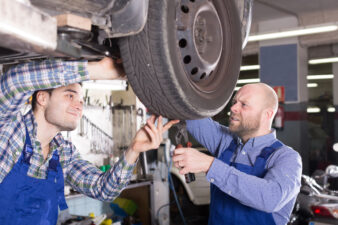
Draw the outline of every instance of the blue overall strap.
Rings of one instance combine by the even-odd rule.
[[[23,161],[28,164],[30,164],[30,159],[32,155],[33,151],[33,149],[31,141],[27,127],[26,125],[25,127],[26,133],[26,137],[25,144],[23,150]]]
[[[281,147],[284,145],[279,141],[276,141],[270,146],[263,149],[260,154],[256,159],[255,163],[253,167],[253,172],[252,170],[253,175],[260,177],[264,177],[264,176],[266,172],[265,165],[266,167],[266,162],[271,155],[272,154]]]
[[[59,156],[57,152],[58,151],[54,151],[54,152],[51,159],[50,158],[48,169],[52,170],[56,172],[57,172],[57,166],[59,162]]]
[[[230,165],[230,161],[234,152],[236,151],[237,147],[237,141],[234,139],[233,139],[229,146],[226,150],[222,152],[219,158],[220,159],[224,162],[228,164],[229,165]]]
[[[65,198],[64,189],[64,178],[62,168],[59,162],[58,165],[57,182],[57,188],[58,202],[60,210],[64,210],[68,208]]]
[[[67,206],[64,194],[64,180],[62,168],[59,161],[59,156],[57,151],[54,151],[53,155],[49,162],[48,170],[51,170],[56,172],[56,179],[57,193],[58,203],[60,210],[63,210],[68,208],[68,206]]]

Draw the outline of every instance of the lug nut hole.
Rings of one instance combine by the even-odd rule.
[[[196,75],[194,74],[198,73],[198,69],[199,68],[195,67],[191,70],[191,75]]]
[[[188,13],[189,11],[189,7],[185,5],[183,5],[182,4],[181,9],[183,13]]]
[[[191,58],[188,54],[187,56],[185,56],[183,60],[185,64],[189,64],[191,62]]]
[[[179,41],[179,45],[181,48],[185,48],[187,46],[187,42],[186,39],[182,39]]]

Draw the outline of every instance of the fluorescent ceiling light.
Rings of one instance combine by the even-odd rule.
[[[333,150],[337,152],[338,152],[338,143],[335,143],[333,146]]]
[[[249,36],[248,41],[248,42],[265,40],[282,38],[300,36],[305,35],[318,33],[329,32],[338,30],[338,26],[336,25],[326,25],[328,26],[310,27],[305,27],[292,30],[282,30],[278,32],[268,33],[255,35]]]
[[[127,82],[124,80],[98,80],[94,81],[88,81],[81,83],[83,84],[83,88],[86,89],[104,90],[117,91],[122,91],[127,89]]]
[[[335,107],[328,107],[327,110],[329,112],[335,112]]]
[[[338,57],[333,57],[329,58],[315,59],[313,59],[309,60],[309,64],[313,65],[317,64],[321,64],[328,63],[338,62]]]
[[[319,107],[308,107],[307,109],[307,113],[319,113],[321,111]]]
[[[334,77],[334,75],[332,74],[325,74],[321,75],[308,75],[307,78],[309,80],[314,80],[329,79],[333,79]]]
[[[237,82],[237,84],[254,83],[260,82],[260,80],[258,77],[257,79],[255,78],[253,79],[239,79]]]
[[[318,87],[318,84],[316,83],[309,83],[308,82],[307,87]]]
[[[234,91],[238,91],[241,87],[235,87]]]
[[[310,88],[318,87],[318,84],[316,83],[309,83],[308,82],[307,87]]]
[[[260,65],[245,65],[247,66],[242,66],[240,67],[240,71],[244,71],[255,70],[259,70],[260,69]]]

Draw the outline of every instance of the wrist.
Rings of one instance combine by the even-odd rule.
[[[214,160],[214,157],[210,156],[208,156],[205,161],[206,163],[205,167],[205,171],[207,174]]]
[[[110,58],[105,57],[101,60],[96,62],[89,62],[87,67],[89,75],[91,80],[103,80],[126,79],[122,64],[117,64]]]
[[[87,67],[88,72],[89,74],[89,78],[92,80],[97,80],[99,79],[99,75],[101,70],[99,65],[98,62],[92,61],[94,62],[88,62]]]
[[[126,161],[130,164],[134,164],[137,160],[139,156],[140,152],[137,151],[133,149],[133,148],[132,144],[127,150],[125,154]]]

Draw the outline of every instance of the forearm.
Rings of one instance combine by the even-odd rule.
[[[110,58],[106,57],[99,61],[88,62],[88,67],[87,67],[89,75],[91,80],[108,80],[121,79],[125,79],[125,73],[123,69],[122,63],[117,63]]]
[[[130,165],[126,161],[123,156],[110,170],[104,173],[98,170],[98,169],[87,162],[82,160],[75,163],[69,171],[67,175],[67,182],[77,191],[93,198],[98,199],[102,201],[111,201],[116,198],[125,187],[126,187],[130,180],[135,164]]]
[[[204,118],[206,119],[194,120],[188,120],[186,121],[187,127],[188,132],[202,145],[208,149],[214,156],[216,152],[220,147],[224,147],[219,145],[226,145],[228,144],[226,139],[225,138],[226,136],[230,136],[228,132],[226,127],[222,126],[218,123],[214,121],[210,118]]]
[[[262,178],[246,174],[233,167],[231,167],[217,159],[215,159],[207,175],[207,179],[219,188],[223,192],[235,198],[245,205],[253,208],[267,212],[273,212],[279,210],[293,198],[297,195],[300,185],[296,178],[301,170],[301,168],[297,168],[293,176],[287,177],[282,177],[282,175],[274,176],[274,171]]]
[[[1,82],[2,85],[8,88],[12,88],[10,91],[20,93],[20,92],[31,91],[53,88],[61,86],[65,86],[69,84],[74,83],[81,82],[89,79],[87,68],[88,63],[85,61],[73,61],[51,60],[46,60],[42,61],[34,61],[29,63],[21,64],[12,67],[4,73]],[[0,90],[6,92],[6,88],[5,90]]]
[[[128,164],[132,164],[136,163],[136,162],[138,159],[140,153],[135,151],[132,147],[133,146],[130,146],[125,153],[125,159]]]

